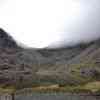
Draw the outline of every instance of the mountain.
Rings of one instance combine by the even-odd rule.
[[[38,72],[36,72],[40,75],[41,79],[41,81],[44,77],[44,76],[48,78],[48,81],[52,77],[55,83],[66,84],[79,84],[84,83],[95,80],[99,80],[100,78],[100,66],[99,68],[100,62],[100,39],[96,40],[91,42],[92,43],[84,44],[80,44],[70,48],[67,48],[61,49],[61,51],[57,49],[56,51],[55,49],[55,53],[51,50],[52,51],[48,50],[47,51],[52,54],[51,52],[53,52],[53,56],[50,58],[52,59],[46,58],[52,61],[46,65],[44,65],[43,64],[43,68],[45,66],[44,70],[42,67]],[[46,52],[45,50],[42,50],[42,52],[41,51],[40,49],[41,54],[43,51],[44,55]],[[41,67],[42,65],[42,63],[41,65],[40,63]],[[43,78],[42,76],[43,74]],[[50,67],[47,67],[48,66]]]
[[[17,44],[11,36],[9,36],[7,32],[6,32],[2,29],[0,29],[0,84],[10,85],[14,85],[19,88],[26,87],[28,87],[34,84],[36,85],[47,84],[62,84],[60,85],[68,84],[72,84],[76,85],[81,84],[95,80],[99,80],[100,78],[100,66],[99,68],[100,62],[100,39],[98,39],[89,43],[85,44],[79,44],[72,47],[59,48],[55,49],[27,49],[23,48]]]
[[[6,33],[3,29],[0,29],[0,48],[18,48],[17,44],[13,39],[13,38]]]

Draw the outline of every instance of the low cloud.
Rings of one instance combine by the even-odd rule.
[[[77,9],[79,9],[78,15],[70,17],[70,19],[69,17],[70,21],[67,20],[67,16],[64,17],[66,17],[65,28],[64,26],[65,30],[62,36],[62,39],[56,43],[56,42],[51,44],[51,45],[47,47],[54,47],[69,46],[77,44],[81,42],[81,43],[83,42],[84,43],[89,42],[93,40],[95,40],[99,38],[100,38],[100,1],[98,0],[80,0],[80,4],[78,5],[81,6]],[[78,3],[79,3],[79,0],[74,1]],[[70,23],[67,23],[68,22]]]
[[[53,48],[57,47],[74,45],[81,42],[87,42],[100,38],[100,0],[42,0],[44,1],[40,0],[33,1],[33,0],[29,2],[28,0],[5,0],[5,5],[3,2],[3,4],[0,8],[1,13],[0,14],[0,27],[6,29],[6,31],[8,31],[18,43],[22,44],[27,47],[34,47],[38,48],[49,47],[49,48],[53,47]]]

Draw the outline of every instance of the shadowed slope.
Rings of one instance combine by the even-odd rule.
[[[3,29],[0,29],[0,48],[19,48],[19,47],[15,41],[14,41],[12,37],[7,34]]]

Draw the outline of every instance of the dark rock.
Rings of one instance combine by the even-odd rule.
[[[10,35],[7,35],[9,34],[2,29],[0,29],[0,48],[18,48],[18,45],[17,44]]]

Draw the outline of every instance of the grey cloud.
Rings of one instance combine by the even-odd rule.
[[[88,42],[94,40],[98,38],[100,38],[100,0],[80,0],[80,12],[78,16],[76,17],[73,16],[72,21],[69,21],[72,23],[68,24],[67,23],[66,21],[65,31],[63,35],[62,35],[63,37],[61,42],[60,40],[57,44],[56,42],[50,45],[49,47],[61,47],[63,44],[63,46],[72,45],[82,42]],[[76,0],[76,2],[79,2],[79,0]],[[66,16],[65,16],[66,18],[68,17]]]

